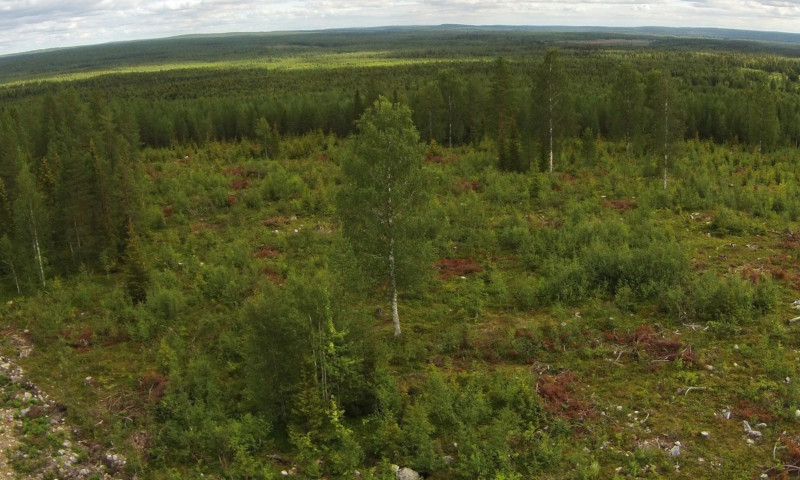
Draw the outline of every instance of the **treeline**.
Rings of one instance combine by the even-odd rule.
[[[636,53],[573,49],[547,51],[543,57],[501,57],[491,61],[457,61],[381,67],[272,71],[249,69],[217,71],[212,69],[101,76],[49,90],[46,84],[25,88],[27,93],[15,99],[13,87],[6,90],[6,105],[0,112],[0,225],[2,244],[0,273],[18,292],[29,290],[54,275],[64,275],[84,267],[111,269],[122,263],[130,234],[143,215],[139,193],[144,173],[137,163],[141,149],[252,139],[259,143],[252,157],[270,156],[280,139],[319,131],[343,138],[353,133],[356,118],[380,95],[412,107],[414,121],[424,141],[453,146],[494,142],[500,169],[522,171],[530,168],[557,170],[565,152],[581,151],[581,161],[593,162],[596,138],[624,143],[630,158],[661,158],[666,188],[670,156],[681,155],[681,143],[685,138],[744,145],[762,153],[800,144],[800,63],[796,59],[742,55],[644,51]],[[571,142],[581,142],[582,148],[561,148]]]

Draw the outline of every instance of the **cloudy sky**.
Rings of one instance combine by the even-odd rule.
[[[151,1],[129,0],[0,0],[0,55],[47,48],[102,43],[113,41],[162,37],[192,33],[246,32],[396,25],[436,25],[444,23],[487,25],[668,26],[716,27],[792,32],[800,33],[800,0],[544,0],[538,1],[514,0],[304,0],[161,0]]]

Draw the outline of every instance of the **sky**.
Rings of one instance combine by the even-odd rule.
[[[694,27],[712,27],[800,33],[800,0],[554,0],[550,1],[500,0],[304,0],[161,0],[153,1],[131,0],[0,0],[0,55],[43,49],[199,33],[256,32],[378,26],[459,24],[482,25],[651,26]]]

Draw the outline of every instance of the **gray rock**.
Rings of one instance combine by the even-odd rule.
[[[673,446],[668,452],[671,457],[677,457],[680,455],[681,451],[681,444],[679,441],[675,441]]]
[[[400,467],[396,465],[392,465],[392,469],[395,473],[397,480],[419,480],[420,478],[419,473],[407,467],[400,468]]]
[[[748,437],[753,438],[760,438],[763,436],[761,432],[757,430],[752,429],[748,421],[744,420],[742,423],[746,433],[747,433]]]

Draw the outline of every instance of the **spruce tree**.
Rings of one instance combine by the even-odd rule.
[[[149,282],[149,274],[141,246],[139,237],[135,230],[132,219],[129,218],[127,224],[127,236],[124,257],[125,267],[125,283],[126,289],[131,299],[136,303],[140,303],[146,301]]]

